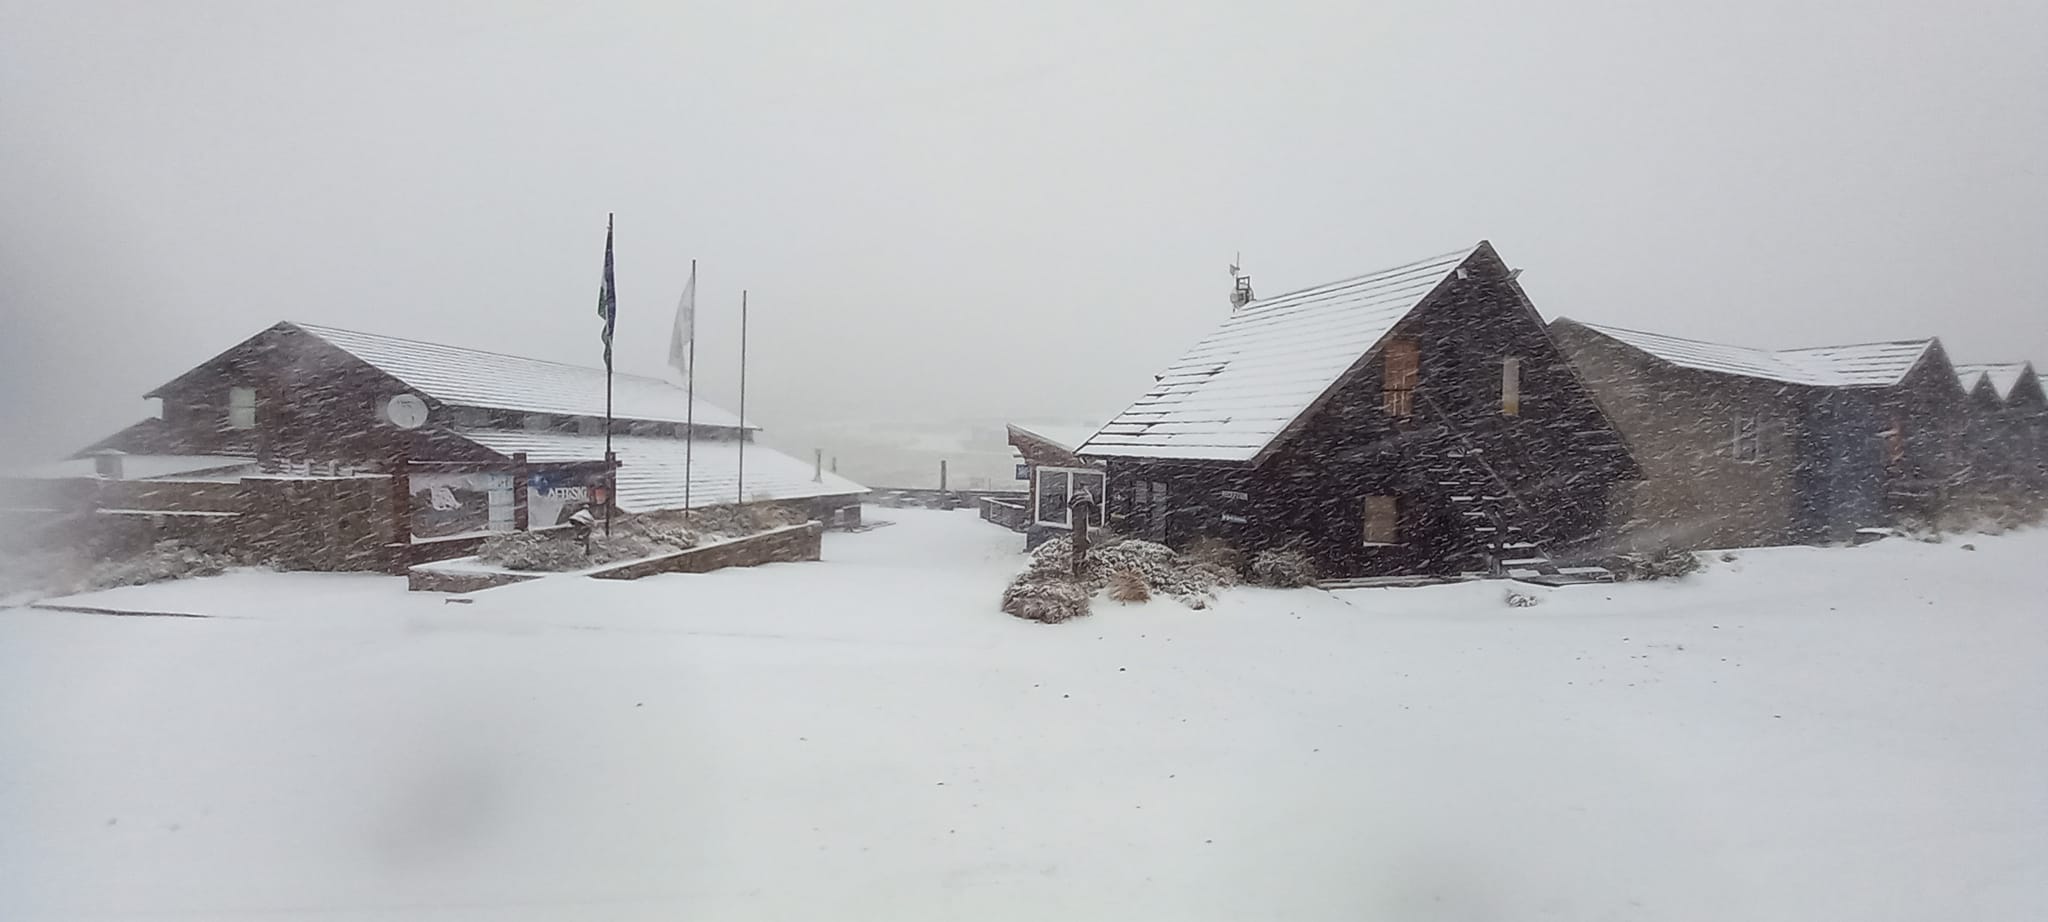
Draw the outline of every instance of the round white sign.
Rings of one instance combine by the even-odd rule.
[[[399,394],[389,399],[385,406],[385,413],[388,420],[395,426],[402,429],[414,429],[424,424],[428,416],[428,408],[422,399],[412,394]]]

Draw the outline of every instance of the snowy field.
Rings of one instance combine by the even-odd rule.
[[[0,610],[0,919],[469,920],[894,919],[2040,920],[2048,905],[2048,531],[1931,545],[1892,540],[1864,548],[1748,551],[1683,583],[1540,590],[1536,608],[1506,607],[1503,583],[1338,593],[1233,589],[1210,611],[1097,602],[1097,616],[1057,627],[1015,621],[995,609],[1018,542],[967,513],[869,510],[895,527],[827,538],[826,561],[629,583],[557,578],[488,592],[460,605],[379,576],[251,573],[82,596],[78,604],[210,615],[206,620]]]

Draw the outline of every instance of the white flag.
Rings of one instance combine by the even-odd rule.
[[[689,375],[690,345],[694,337],[696,269],[693,259],[690,277],[680,298],[673,326],[668,363],[686,379]]]

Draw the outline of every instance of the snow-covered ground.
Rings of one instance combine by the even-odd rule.
[[[210,615],[209,619],[124,617],[18,609],[0,612],[0,919],[1161,919],[2048,919],[2048,532],[1927,545],[1749,551],[1683,583],[1540,590],[1536,608],[1506,607],[1502,583],[1348,592],[1230,590],[1211,611],[1098,602],[1095,617],[1054,627],[1012,620],[994,606],[1016,559],[1016,539],[963,513],[869,510],[895,527],[827,538],[825,562],[623,582],[554,578],[484,593],[461,605],[379,576],[253,573],[99,593],[74,604]]]

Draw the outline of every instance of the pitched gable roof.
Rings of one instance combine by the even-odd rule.
[[[531,413],[603,417],[606,412],[606,372],[600,369],[302,323],[288,323],[290,327],[320,339],[443,404]],[[613,374],[612,415],[618,419],[681,423],[692,417],[699,427],[740,428],[741,422],[735,414],[696,398],[694,417],[690,412],[690,394],[682,387],[657,378],[626,374]]]
[[[1238,310],[1159,375],[1155,386],[1085,442],[1078,454],[1090,457],[1139,457],[1243,462],[1253,460],[1326,394],[1461,265],[1488,246],[1483,242],[1475,246],[1365,275],[1251,302]]]
[[[1569,321],[1674,365],[1709,372],[1823,387],[1887,387],[1899,384],[1936,345],[1937,339],[1929,339],[1781,350],[1768,350],[1708,342],[1578,321]]]
[[[2000,401],[2010,400],[2018,383],[2032,367],[2026,362],[2007,363],[1956,365],[1958,379],[1966,391],[1973,390],[1979,380],[1988,381]]]

